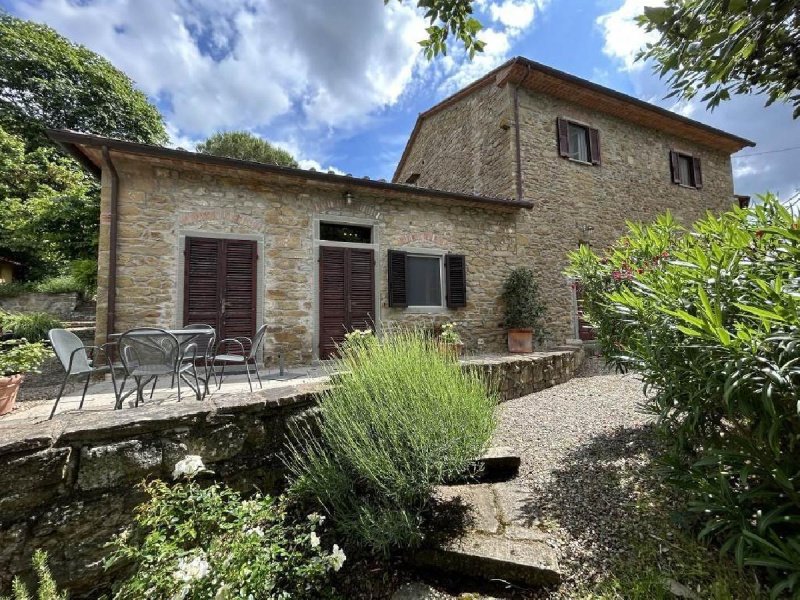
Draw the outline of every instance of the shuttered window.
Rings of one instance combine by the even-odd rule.
[[[390,250],[388,258],[388,281],[389,307],[437,307],[460,308],[466,306],[466,265],[464,256],[454,254],[442,255],[419,254]]]
[[[577,161],[597,165],[601,165],[600,135],[598,130],[569,120],[560,116],[557,120],[557,136],[559,156]]]
[[[672,182],[681,185],[701,189],[703,185],[701,160],[700,157],[685,153],[674,151],[670,151],[670,166]]]

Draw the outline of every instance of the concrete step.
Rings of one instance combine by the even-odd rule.
[[[480,469],[479,480],[484,482],[489,481],[504,481],[514,478],[518,473],[521,459],[518,453],[512,447],[490,447],[481,458],[475,461]]]
[[[514,483],[498,483],[450,486],[442,486],[436,491],[437,507],[441,514],[464,514],[465,522],[459,535],[432,541],[430,545],[415,554],[412,561],[418,566],[446,571],[468,577],[478,577],[488,580],[502,580],[531,587],[557,585],[561,579],[557,550],[548,533],[540,528],[538,522],[530,518],[528,507],[530,498],[524,487]]]

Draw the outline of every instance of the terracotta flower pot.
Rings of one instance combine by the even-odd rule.
[[[0,377],[0,415],[4,415],[12,411],[15,405],[17,395],[21,384],[24,378],[23,374],[18,374],[10,376]]]
[[[512,353],[528,353],[533,352],[533,330],[529,328],[525,329],[508,329],[508,350]]]

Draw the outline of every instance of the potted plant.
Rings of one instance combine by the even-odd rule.
[[[440,334],[439,335],[439,340],[445,353],[457,359],[463,352],[464,345],[460,336],[460,335],[456,329],[456,323],[450,322],[442,325]]]
[[[52,356],[52,352],[42,342],[30,343],[23,339],[0,341],[0,416],[13,410],[19,389],[26,373],[37,371],[46,358]]]
[[[524,353],[533,351],[533,344],[534,330],[536,329],[537,339],[542,338],[542,332],[538,325],[545,310],[544,305],[539,301],[538,286],[533,272],[530,268],[520,267],[512,271],[505,283],[502,297],[505,304],[505,316],[504,323],[508,330],[508,351],[514,353]]]

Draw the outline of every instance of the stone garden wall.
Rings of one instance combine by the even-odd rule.
[[[74,312],[79,303],[79,294],[73,293],[48,294],[42,293],[25,293],[18,296],[6,298],[0,298],[0,309],[10,312],[45,312],[61,319],[67,320],[72,318]]]
[[[57,583],[70,589],[71,597],[93,596],[115,576],[103,570],[104,543],[130,524],[134,507],[145,499],[137,484],[147,478],[170,478],[175,463],[188,454],[198,454],[219,479],[241,491],[278,491],[281,482],[282,466],[279,457],[289,423],[305,417],[313,410],[315,393],[322,387],[307,385],[264,390],[256,393],[221,395],[200,403],[192,401],[117,411],[69,412],[40,423],[0,422],[0,594],[7,593],[13,574],[30,575],[30,557],[36,548],[47,550]],[[573,377],[583,358],[582,349],[509,356],[483,357],[462,361],[465,369],[477,369],[497,382],[502,402],[559,384]]]
[[[30,557],[36,548],[47,550],[57,583],[70,588],[71,597],[96,596],[97,590],[114,575],[104,571],[100,562],[108,551],[103,546],[110,538],[130,524],[134,507],[145,498],[136,484],[147,478],[169,478],[175,463],[188,454],[200,454],[219,479],[240,490],[275,490],[282,474],[278,453],[290,422],[302,418],[312,409],[314,389],[306,388],[267,390],[253,394],[230,395],[200,403],[189,401],[177,404],[145,406],[134,410],[67,413],[38,424],[0,423],[0,594],[8,593],[13,574],[30,575]]]

